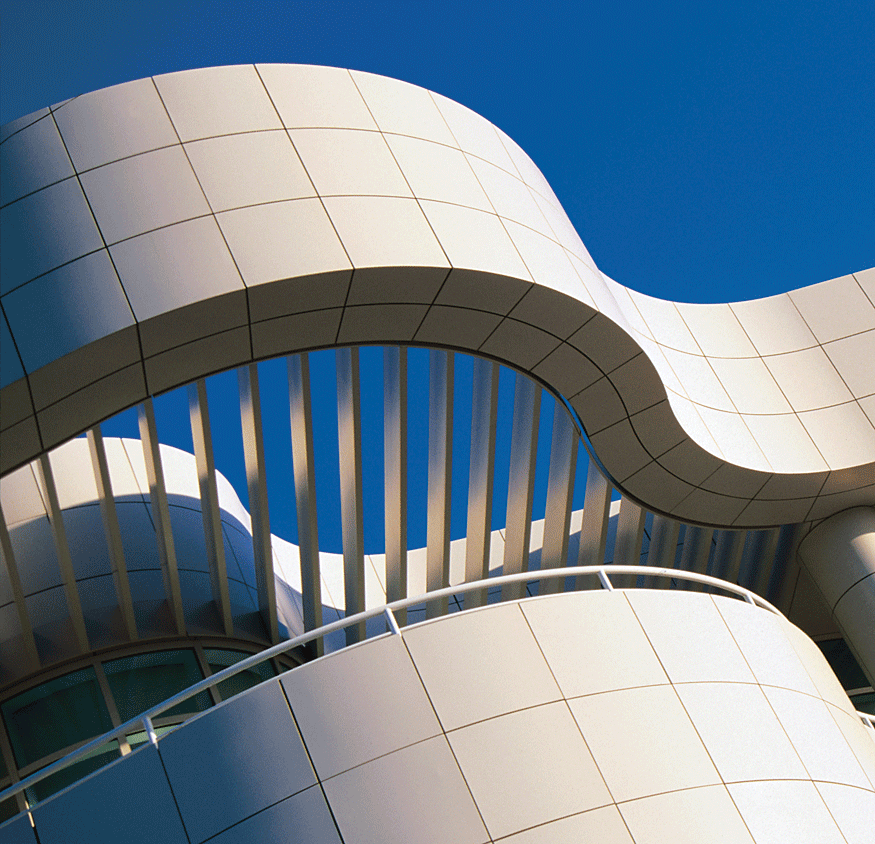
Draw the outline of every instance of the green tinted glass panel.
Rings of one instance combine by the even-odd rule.
[[[869,687],[870,684],[852,653],[848,647],[844,639],[835,639],[826,641],[821,641],[817,643],[844,689],[849,690]]]
[[[217,685],[223,701],[260,683],[275,676],[275,672],[269,660],[265,661],[230,678]],[[205,649],[205,656],[212,672],[216,673],[236,663],[252,654],[233,650]]]
[[[47,777],[24,791],[31,805],[42,800],[81,779],[112,761],[119,758],[120,754],[118,742],[114,740],[97,748],[73,764]]]
[[[0,803],[0,823],[1,823],[19,813],[18,805],[15,796]]]
[[[145,731],[140,731],[128,735],[126,738],[132,750],[148,741],[148,736]],[[159,738],[175,729],[177,725],[168,725],[161,727],[154,727],[155,734]]]
[[[873,715],[875,715],[875,693],[865,693],[863,694],[851,696],[850,700],[857,711]]]
[[[87,668],[60,677],[29,690],[3,703],[1,709],[18,766],[24,767],[50,754],[100,735],[112,728],[112,724],[93,669]]]
[[[127,721],[197,682],[203,678],[193,650],[172,650],[136,655],[106,662],[103,666],[121,721]],[[177,705],[160,716],[165,717],[202,711],[210,707],[211,701],[208,693],[204,692]]]

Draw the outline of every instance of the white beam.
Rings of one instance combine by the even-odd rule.
[[[722,580],[726,580],[733,583],[737,583],[747,531],[721,530],[718,535],[713,562],[711,569],[708,573]]]
[[[257,593],[259,608],[271,642],[279,642],[278,621],[267,490],[265,460],[257,363],[238,368],[238,378],[245,463],[252,531]]]
[[[604,565],[605,560],[606,542],[611,500],[611,486],[592,458],[590,457],[588,467],[579,543],[578,566]],[[585,588],[585,582],[579,577],[576,588]]]
[[[117,512],[102,433],[99,425],[87,431],[87,436],[95,480],[97,488],[107,544],[120,611],[128,638],[133,641],[138,638],[133,604]]]
[[[617,523],[617,529],[614,550],[613,565],[640,565],[646,512],[637,504],[624,496],[621,500]],[[635,577],[632,585],[641,585]]]
[[[8,576],[21,631],[26,664],[21,666],[25,672],[37,671],[41,665],[31,623],[28,614],[24,592],[4,514],[0,504],[0,550]]]
[[[365,610],[362,496],[361,436],[359,357],[358,348],[341,348],[336,350],[341,511],[345,598],[345,614],[349,616]],[[363,623],[346,628],[346,640],[349,645],[365,638],[365,624]]]
[[[185,635],[185,625],[177,561],[170,517],[153,404],[152,399],[148,397],[138,408],[139,427],[150,493],[151,510],[156,533],[165,591],[173,620],[178,634]]]
[[[428,592],[449,586],[449,550],[451,506],[452,424],[453,404],[454,353],[432,349],[429,354],[429,410],[426,585]],[[428,604],[425,617],[430,618],[447,614],[449,600],[445,598]]]
[[[658,568],[673,568],[675,563],[680,526],[678,521],[655,513],[652,523],[649,549],[647,559],[647,565]],[[648,577],[645,582],[648,588],[668,588],[671,582],[668,578]]]
[[[489,577],[489,569],[497,418],[497,409],[499,378],[499,368],[497,364],[483,358],[475,358],[473,365],[471,440],[467,518],[465,581],[470,582]],[[481,606],[486,603],[487,594],[484,588],[465,594],[464,605],[466,609]]]
[[[776,527],[769,530],[752,532],[747,544],[745,552],[741,579],[746,587],[757,594],[764,596],[768,590],[770,576],[774,566],[781,532],[781,528]]]
[[[407,597],[407,349],[402,347],[390,346],[383,349],[384,387],[384,461],[386,598],[389,602]],[[400,610],[397,615],[397,622],[402,625],[406,622],[406,610]]]
[[[36,462],[46,497],[47,508],[63,585],[66,597],[70,620],[79,650],[83,652],[89,650],[89,644],[69,546],[49,455],[43,454]]]
[[[318,519],[316,495],[309,360],[309,353],[290,356],[287,360],[289,391],[293,467],[302,589],[303,617],[305,630],[316,629],[322,625],[321,580],[318,543]],[[323,651],[323,641],[320,637],[313,644],[319,656]]]
[[[682,570],[705,574],[708,563],[714,530],[710,528],[689,525],[686,529],[679,567]],[[693,584],[688,588],[692,591],[701,591],[701,585]]]
[[[532,504],[536,460],[541,387],[531,379],[516,372],[513,419],[512,424],[510,462],[506,519],[503,574],[524,572],[528,567]],[[502,588],[502,600],[515,600],[523,596],[526,585],[521,582],[509,584]]]
[[[541,569],[567,566],[569,532],[579,437],[568,412],[560,400],[554,402],[554,415],[552,432],[543,542],[542,546]],[[561,584],[557,577],[540,583],[539,594],[550,594],[559,591]]]
[[[206,383],[203,378],[188,387],[190,422],[199,484],[205,544],[209,567],[213,598],[221,620],[225,635],[234,636],[233,620],[231,612],[227,570],[213,450]]]

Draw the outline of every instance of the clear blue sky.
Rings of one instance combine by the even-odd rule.
[[[598,265],[616,280],[656,296],[696,302],[738,300],[781,292],[875,265],[875,4],[872,0],[661,4],[621,0],[593,3],[418,3],[185,0],[170,2],[123,0],[0,0],[0,123],[80,93],[148,75],[201,66],[255,62],[295,62],[344,66],[401,78],[454,98],[493,121],[520,143],[546,175]]]

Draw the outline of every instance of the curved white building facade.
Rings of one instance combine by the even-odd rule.
[[[865,842],[875,808],[875,746],[817,648],[782,617],[736,600],[686,592],[618,591],[559,595],[493,606],[425,623],[339,651],[250,690],[135,753],[32,811],[40,841],[213,841],[404,842],[623,842],[812,842]],[[133,793],[149,811],[119,812],[120,796]]]
[[[3,396],[4,468],[14,467],[134,402],[215,371],[302,349],[373,342],[435,344],[486,354],[535,375],[571,402],[611,479],[658,510],[687,520],[748,527],[823,517],[857,503],[872,503],[875,468],[871,360],[875,346],[873,270],[756,302],[727,305],[676,305],[633,293],[600,274],[539,171],[519,148],[493,125],[463,107],[415,86],[362,73],[297,66],[242,66],[171,74],[91,93],[6,127],[4,197],[3,305],[11,338]]]
[[[506,134],[455,102],[406,83],[334,68],[258,65],[173,73],[89,94],[2,127],[2,280],[0,694],[3,789],[153,704],[149,688],[170,694],[258,649],[374,606],[496,574],[533,571],[532,583],[411,609],[401,634],[364,622],[289,658],[166,719],[155,745],[129,735],[115,741],[116,763],[42,803],[62,783],[10,797],[22,812],[0,829],[11,841],[134,840],[243,842],[302,837],[309,841],[615,841],[864,842],[875,824],[875,743],[811,636],[841,643],[859,680],[844,685],[862,701],[875,678],[875,379],[875,269],[753,302],[700,306],[656,300],[620,285],[599,272],[540,172]],[[327,554],[317,542],[309,352],[336,347],[343,554]],[[299,546],[271,534],[258,361],[286,355]],[[359,345],[384,345],[386,551],[365,554],[362,528]],[[407,346],[430,347],[428,545],[406,548]],[[616,578],[616,592],[575,592],[573,579],[536,582],[538,568],[636,563],[715,575],[770,599],[791,619],[729,598],[672,589],[664,577]],[[204,378],[238,368],[249,513],[216,467]],[[449,541],[454,359],[475,354],[467,538]],[[514,369],[515,391],[506,528],[491,531],[498,365]],[[159,444],[152,396],[187,386],[194,455]],[[541,397],[554,404],[546,518],[532,522],[534,453]],[[85,706],[54,745],[33,743],[31,732],[67,694]],[[102,439],[100,421],[136,405],[142,440]],[[154,810],[140,818],[121,817],[110,807],[137,782]],[[580,442],[592,454],[582,512],[571,505]],[[324,651],[334,652],[272,680],[269,676]]]

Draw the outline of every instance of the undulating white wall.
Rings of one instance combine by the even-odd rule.
[[[312,844],[482,844],[575,844],[587,840],[619,844],[869,844],[875,816],[875,737],[854,714],[852,706],[814,643],[780,616],[730,598],[675,591],[620,591],[565,594],[496,605],[431,621],[342,650],[289,672],[194,719],[159,740],[39,806],[32,812],[41,844],[155,841],[227,844],[303,839]],[[28,842],[29,827],[17,820],[19,840]]]
[[[133,403],[211,373],[264,358],[314,348],[363,343],[439,344],[488,355],[539,377],[572,403],[613,481],[649,506],[684,520],[745,527],[803,521],[873,500],[875,493],[875,384],[868,361],[875,353],[875,269],[777,296],[734,306],[674,304],[637,294],[600,273],[542,174],[517,144],[489,122],[457,103],[413,85],[357,71],[290,65],[244,65],[173,73],[86,94],[6,126],[0,139],[3,168],[1,319],[0,467],[13,468]]]

